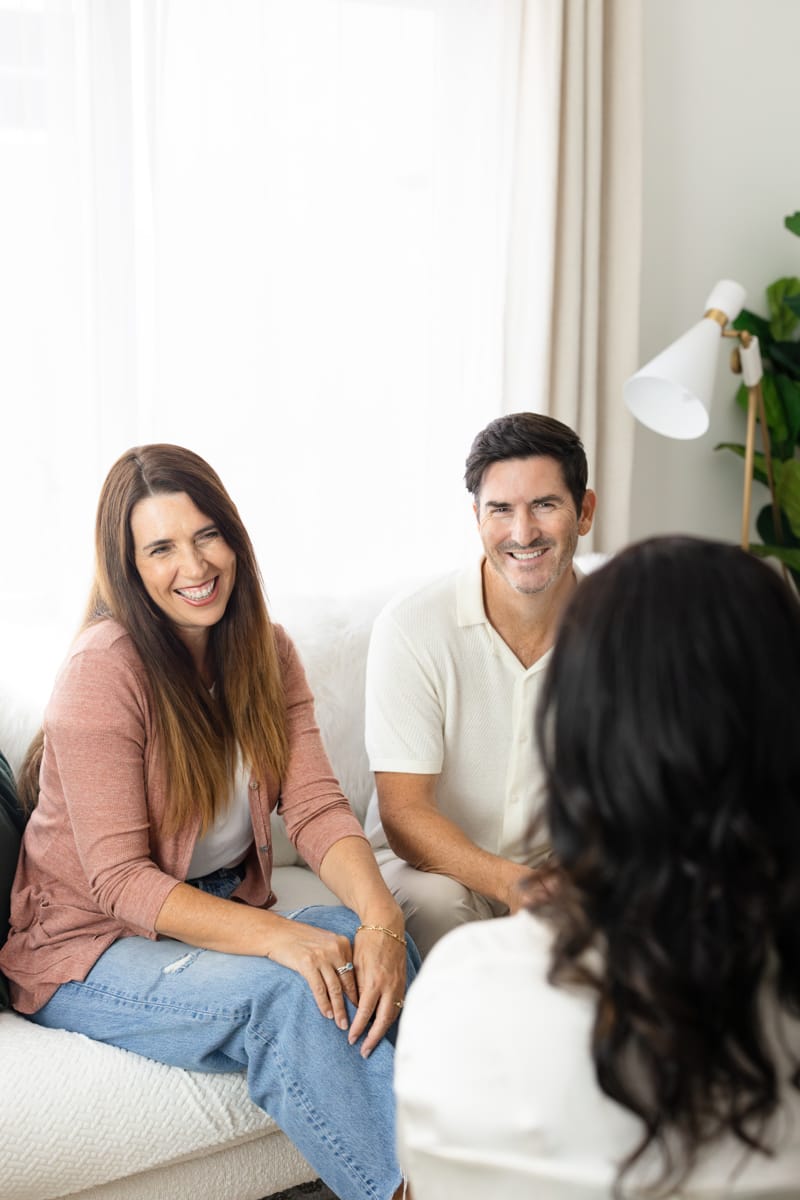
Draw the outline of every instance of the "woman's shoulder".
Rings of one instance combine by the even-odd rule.
[[[486,1147],[487,1139],[497,1147],[517,1139],[520,1114],[525,1114],[525,1140],[553,1127],[554,1112],[564,1112],[571,1102],[566,1094],[578,1081],[594,1096],[589,1049],[593,1011],[591,995],[552,985],[548,979],[552,950],[552,932],[543,920],[525,911],[512,916],[470,923],[450,933],[434,946],[409,990],[398,1037],[395,1070],[396,1088],[407,1139],[416,1140],[423,1113],[435,1111],[436,1136],[444,1145],[451,1137]]]
[[[288,686],[295,682],[297,677],[304,678],[304,671],[299,653],[293,640],[284,627],[278,623],[272,623],[273,636],[279,667],[285,683]]]
[[[110,618],[103,618],[91,624],[79,633],[72,645],[57,675],[48,708],[48,716],[52,720],[65,704],[69,706],[77,696],[85,704],[87,697],[97,697],[99,702],[105,703],[104,697],[123,691],[128,692],[132,689],[139,695],[146,686],[146,674],[143,663],[130,635],[120,623]]]
[[[131,637],[122,625],[113,618],[107,617],[96,620],[84,628],[75,639],[70,651],[70,657],[88,651],[110,651],[122,655],[127,655],[135,651]]]
[[[272,628],[276,649],[281,660],[288,655],[290,648],[293,648],[293,642],[283,625],[272,621]]]
[[[471,987],[475,981],[492,975],[516,973],[521,965],[528,983],[545,984],[552,950],[552,934],[548,925],[541,919],[525,910],[513,916],[469,923],[452,931],[437,943],[427,957],[420,978],[431,989],[437,989],[445,978],[456,986]]]
[[[546,1043],[553,1030],[572,1030],[580,1041],[593,1019],[595,996],[587,987],[551,983],[549,977],[553,948],[553,931],[545,920],[524,910],[513,916],[473,922],[450,932],[432,948],[411,988],[404,1014],[404,1025],[417,1036],[428,1037],[423,1028],[435,1029],[434,1037],[440,1036],[443,1029],[473,1029],[485,1021],[495,1022],[498,996],[509,997],[509,1008],[503,1013],[502,1034],[521,1039],[530,1050],[536,1042],[536,1053],[549,1053]],[[543,1019],[530,1027],[528,1013],[536,1010]]]
[[[132,671],[139,676],[144,670],[143,662],[131,636],[121,623],[112,618],[108,617],[97,620],[81,631],[72,644],[60,674],[83,665],[88,661],[101,660],[107,669],[115,666],[122,670]]]

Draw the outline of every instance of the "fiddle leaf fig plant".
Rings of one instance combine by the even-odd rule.
[[[736,330],[746,330],[758,337],[764,369],[762,384],[766,421],[769,430],[778,514],[776,521],[771,500],[758,513],[755,527],[763,542],[751,544],[751,551],[763,557],[776,557],[786,565],[800,588],[800,458],[797,453],[800,436],[800,277],[787,276],[773,282],[766,290],[768,316],[764,317],[744,308],[733,324]],[[764,453],[758,452],[754,455],[753,478],[767,486],[768,480]],[[785,228],[800,238],[800,210],[785,218]],[[715,450],[726,449],[744,458],[745,446],[737,443],[720,443]],[[748,389],[742,384],[736,393],[736,403],[747,413]]]

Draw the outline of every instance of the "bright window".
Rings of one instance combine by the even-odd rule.
[[[445,571],[478,549],[462,468],[473,434],[501,410],[503,288],[509,205],[508,58],[520,4],[496,0],[136,0],[129,4],[76,0],[0,0],[0,389],[4,398],[2,496],[5,529],[0,617],[6,630],[33,619],[71,632],[79,621],[91,574],[94,506],[103,476],[118,453],[143,441],[176,441],[199,451],[218,469],[251,531],[270,595],[351,594]]]

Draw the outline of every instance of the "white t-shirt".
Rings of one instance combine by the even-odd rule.
[[[366,682],[366,745],[372,771],[438,775],[436,797],[439,811],[454,822],[482,849],[517,862],[535,863],[546,848],[543,836],[538,847],[531,849],[530,826],[542,803],[542,773],[534,735],[534,715],[550,652],[526,669],[490,624],[483,606],[481,560],[390,604],[380,614],[373,627],[368,656]],[[377,798],[373,793],[364,825],[375,850],[387,845],[379,816]]]
[[[416,1200],[488,1200],[529,1196],[541,1200],[586,1200],[609,1196],[618,1161],[638,1143],[642,1130],[637,1118],[604,1095],[596,1082],[590,1048],[595,998],[587,989],[555,987],[547,982],[552,938],[547,924],[525,911],[513,916],[459,927],[434,946],[409,992],[400,1027],[395,1063],[399,1155]],[[782,1141],[774,1158],[745,1153],[732,1138],[720,1144],[692,1174],[690,1196],[737,1196],[755,1188],[776,1189],[787,1196],[800,1197],[800,1094],[788,1084],[789,1067],[784,1060]],[[800,1054],[800,1023],[780,1017],[790,1052]]]
[[[197,839],[186,879],[196,879],[224,867],[231,867],[240,863],[248,851],[253,840],[253,830],[249,800],[249,774],[239,758],[231,802],[228,808],[220,814],[204,836]]]

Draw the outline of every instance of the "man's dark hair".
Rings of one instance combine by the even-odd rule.
[[[466,462],[465,481],[467,489],[478,504],[480,490],[485,472],[493,463],[509,459],[535,457],[551,457],[560,463],[565,483],[575,503],[576,514],[580,514],[587,485],[588,470],[585,452],[579,437],[570,427],[551,417],[531,412],[521,412],[500,417],[494,420],[475,437]]]

